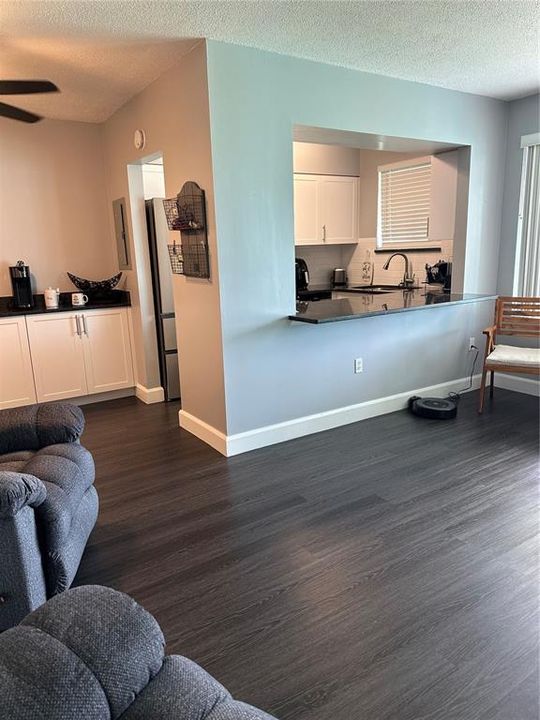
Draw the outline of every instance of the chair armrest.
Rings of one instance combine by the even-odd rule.
[[[44,403],[3,410],[0,413],[0,454],[15,452],[22,450],[36,450],[49,445],[74,442],[80,437],[84,428],[84,416],[81,409],[75,405],[67,403]]]
[[[495,325],[485,328],[482,332],[486,337],[486,341],[484,357],[484,363],[488,356],[494,348],[495,343],[495,339],[497,328]]]
[[[47,493],[45,486],[37,477],[27,474],[4,471],[0,471],[0,518],[14,517],[25,506],[35,507],[41,504],[45,500]]]

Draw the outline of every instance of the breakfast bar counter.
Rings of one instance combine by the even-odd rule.
[[[332,299],[313,301],[297,301],[297,311],[295,315],[290,315],[289,319],[293,321],[315,324],[350,320],[402,312],[423,310],[443,305],[451,305],[493,300],[497,295],[464,293],[449,293],[436,290],[432,291],[422,287],[414,290],[404,290],[400,289],[386,292],[375,293],[368,291],[353,291],[344,290],[332,293]]]

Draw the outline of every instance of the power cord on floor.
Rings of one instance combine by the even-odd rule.
[[[459,403],[461,394],[471,389],[473,384],[473,378],[479,353],[479,349],[475,345],[471,345],[470,349],[476,350],[471,369],[468,386],[456,392],[451,392],[448,394],[448,398],[457,404]]]

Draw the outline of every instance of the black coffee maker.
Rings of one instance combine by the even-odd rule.
[[[15,266],[10,266],[9,268],[13,294],[13,306],[17,308],[33,308],[34,302],[32,290],[30,270],[28,265],[25,265],[24,261],[19,260]]]
[[[304,259],[298,257],[295,260],[295,270],[296,292],[308,289],[309,279],[309,273],[307,264]]]

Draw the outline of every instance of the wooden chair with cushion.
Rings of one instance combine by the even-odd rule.
[[[497,299],[496,303],[494,324],[483,331],[486,336],[486,344],[480,391],[480,399],[478,412],[482,414],[483,408],[487,373],[490,372],[490,397],[493,397],[494,379],[494,371],[532,375],[540,375],[540,349],[536,348],[497,344],[497,335],[527,338],[540,338],[540,297],[518,297],[502,296]]]

